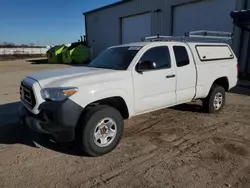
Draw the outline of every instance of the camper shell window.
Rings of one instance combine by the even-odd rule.
[[[230,48],[226,45],[197,45],[196,48],[197,53],[201,61],[209,61],[220,60],[233,59],[234,57],[233,53]]]

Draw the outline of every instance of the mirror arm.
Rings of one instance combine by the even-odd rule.
[[[136,72],[142,75],[143,73],[143,72],[137,69],[136,68]]]
[[[138,63],[135,68],[136,72],[140,74],[143,74],[143,71],[139,70],[138,69],[138,65],[140,65],[140,63]]]

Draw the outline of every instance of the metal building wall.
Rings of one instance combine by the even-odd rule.
[[[86,15],[87,35],[88,44],[92,44],[93,41],[95,41],[94,48],[93,50],[95,55],[99,54],[103,49],[112,45],[117,45],[121,43],[121,18],[147,12],[152,10],[152,34],[159,33],[163,33],[163,27],[161,27],[159,23],[162,19],[157,12],[153,11],[164,6],[165,0],[133,0],[135,1],[130,1],[122,4],[95,12]]]
[[[173,11],[175,6],[191,3],[206,1],[225,1],[226,4],[228,0],[132,0],[118,5],[92,12],[86,14],[86,28],[87,38],[90,45],[94,40],[95,42],[93,51],[95,56],[99,54],[103,50],[108,47],[112,45],[117,45],[121,43],[121,18],[147,12],[151,12],[152,18],[151,23],[152,27],[151,30],[153,35],[159,34],[168,35],[172,35],[173,17]],[[211,9],[211,17],[213,15]],[[237,1],[244,1],[242,0],[234,0]],[[227,16],[230,18],[230,15]]]
[[[225,31],[232,32],[233,26],[232,20],[230,16],[230,11],[235,10],[236,4],[236,0],[207,0],[205,1],[198,1],[198,2],[181,5],[174,8],[173,21],[173,35],[179,36],[184,34],[185,32],[195,30],[202,30],[200,29],[208,30]]]
[[[242,30],[237,27],[235,27],[234,30],[234,49],[237,55],[239,61],[240,67],[240,72],[243,77],[246,76],[250,77],[250,33],[247,31]],[[250,0],[238,0],[237,3],[237,10],[248,9],[250,9]]]

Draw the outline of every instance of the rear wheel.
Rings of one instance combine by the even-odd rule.
[[[225,94],[225,89],[221,86],[217,85],[213,85],[209,93],[209,94],[206,99],[203,100],[203,106],[205,111],[209,113],[216,113],[222,110],[225,104],[226,95]]]
[[[86,114],[82,123],[81,140],[81,145],[83,149],[88,155],[93,156],[100,156],[108,153],[115,149],[119,143],[123,133],[124,125],[123,119],[119,111],[109,106],[102,105],[100,106],[95,106],[88,110]]]

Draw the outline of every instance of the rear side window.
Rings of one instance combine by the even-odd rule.
[[[220,60],[233,59],[234,57],[234,56],[229,46],[225,45],[197,45],[196,48],[198,54],[201,61],[207,61]]]
[[[190,63],[188,54],[186,48],[183,46],[174,46],[173,48],[176,60],[177,66],[178,67],[182,67],[188,65]]]

